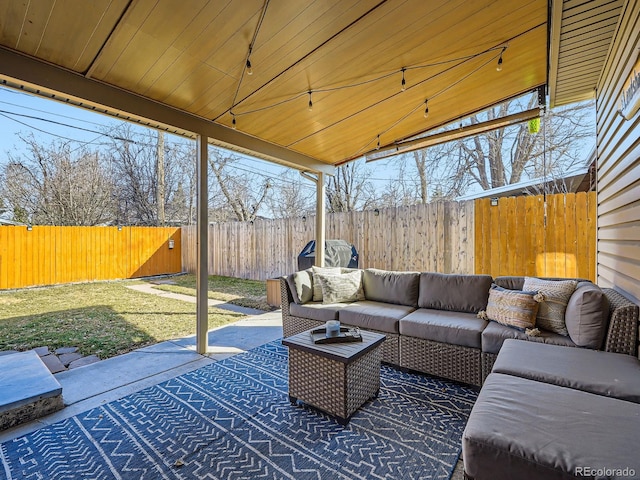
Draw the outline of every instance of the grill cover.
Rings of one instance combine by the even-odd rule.
[[[343,240],[325,240],[325,266],[330,267],[335,267],[358,268],[358,262],[359,256],[355,246]],[[315,252],[316,240],[310,240],[298,256],[298,270],[303,270],[309,268],[315,264]]]

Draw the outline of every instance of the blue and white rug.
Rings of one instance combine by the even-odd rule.
[[[380,396],[365,404],[345,427],[318,411],[290,404],[287,391],[287,348],[276,341],[253,350],[212,364],[6,443],[0,445],[0,479],[178,479],[449,479],[459,457],[462,432],[477,394],[474,389],[424,376],[405,373],[386,366],[382,367]]]

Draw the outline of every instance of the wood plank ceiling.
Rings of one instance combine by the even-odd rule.
[[[234,113],[237,130],[333,165],[355,158],[379,145],[384,146],[455,120],[546,83],[547,79],[547,0],[183,0],[91,0],[46,0],[30,1],[0,0],[0,45],[231,128]],[[253,41],[250,59],[253,75],[247,75],[246,60]],[[400,91],[403,67],[407,90]],[[502,71],[496,68],[502,53]],[[429,116],[423,116],[427,99]],[[311,97],[313,109],[307,109]]]

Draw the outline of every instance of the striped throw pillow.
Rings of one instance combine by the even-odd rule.
[[[489,292],[489,297],[486,312],[487,318],[503,325],[514,328],[521,331],[534,328],[536,324],[536,315],[538,311],[539,303],[534,298],[537,292],[522,291],[505,289],[494,284]]]
[[[536,291],[543,295],[543,300],[540,304],[536,322],[538,327],[565,336],[569,336],[565,321],[565,313],[568,302],[576,288],[578,282],[575,280],[566,280],[558,281],[544,280],[532,277],[525,277],[523,290]]]
[[[337,275],[328,275],[316,274],[313,278],[317,277],[322,289],[323,303],[327,304],[332,303],[340,303],[353,302],[359,300],[359,293],[362,288],[362,271],[358,270],[349,273]]]
[[[323,295],[322,286],[318,277],[318,275],[326,276],[331,275],[341,275],[341,267],[322,267],[312,266],[313,280],[313,302],[323,301]]]

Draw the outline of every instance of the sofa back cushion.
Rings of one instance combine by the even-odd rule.
[[[580,282],[568,302],[565,313],[565,323],[570,337],[579,347],[586,347],[594,349],[601,349],[607,328],[609,309],[609,302],[603,291],[596,285],[590,282]]]
[[[365,269],[363,277],[364,292],[366,300],[417,307],[420,277],[420,273],[416,272],[400,272],[375,269]]]
[[[489,275],[472,275],[444,274],[428,272],[420,273],[420,281],[418,307],[423,308],[429,308],[442,310],[475,313],[486,309],[493,278]]]
[[[494,283],[499,286],[505,288],[512,290],[522,290],[524,285],[525,280],[526,276],[499,276],[494,279]],[[551,277],[537,277],[544,280],[560,281],[563,280],[572,280],[568,278]],[[580,282],[584,282],[591,283],[591,281],[587,279],[575,278],[574,280]]]

